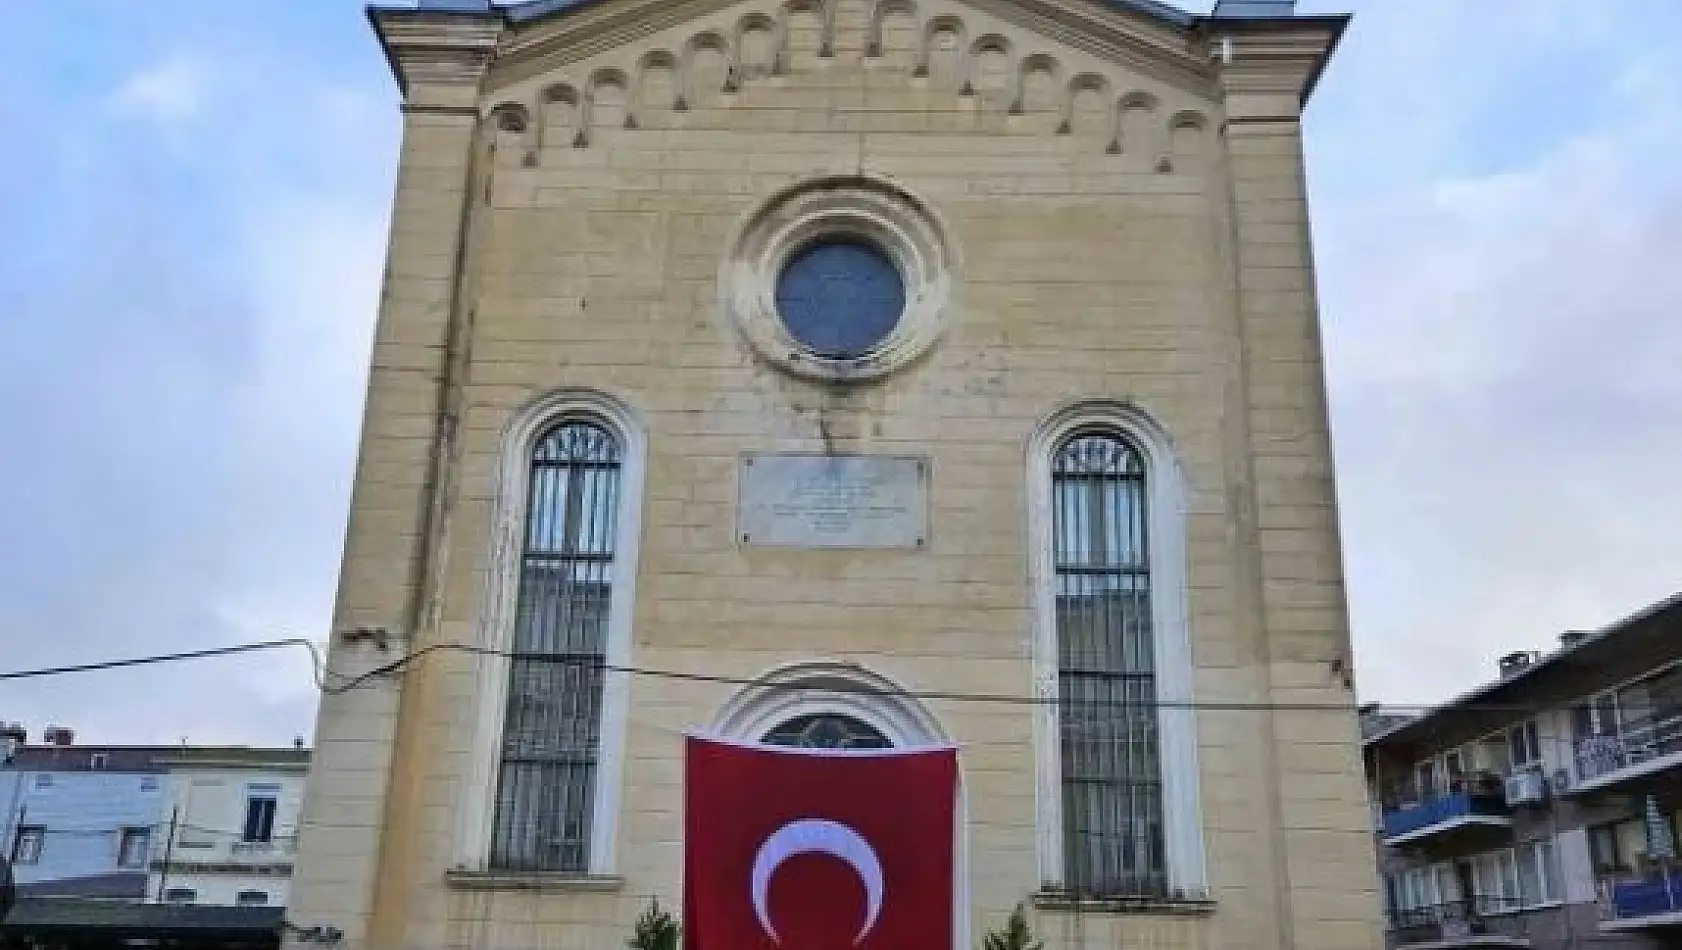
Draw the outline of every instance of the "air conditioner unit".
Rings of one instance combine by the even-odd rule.
[[[1562,768],[1554,770],[1550,783],[1552,794],[1559,795],[1564,794],[1570,790],[1572,783],[1571,773],[1569,769]]]
[[[1505,797],[1508,804],[1512,806],[1538,804],[1545,800],[1547,791],[1547,782],[1543,774],[1536,770],[1524,770],[1505,778]]]

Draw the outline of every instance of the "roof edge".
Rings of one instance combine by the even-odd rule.
[[[1339,47],[1353,17],[1352,13],[1261,17],[1257,16],[1237,17],[1217,17],[1209,14],[1195,18],[1198,29],[1206,35],[1217,30],[1227,33],[1274,33],[1299,30],[1305,27],[1319,27],[1328,30],[1330,36],[1305,80],[1299,95],[1299,104],[1306,105],[1316,89],[1327,66]]]
[[[1675,607],[1682,606],[1682,592],[1678,592],[1591,631],[1576,643],[1550,652],[1524,669],[1509,676],[1483,683],[1426,709],[1417,716],[1362,741],[1363,748],[1374,746],[1396,734],[1422,725],[1438,715],[1465,705],[1500,688],[1505,688],[1538,674],[1562,659],[1592,645],[1600,643],[1634,625]]]
[[[508,22],[521,25],[597,4],[603,0],[520,0],[510,3],[492,3],[488,0],[433,0],[433,2],[455,3],[463,5],[482,3],[502,13]],[[1182,29],[1192,29],[1201,17],[1162,0],[1093,0],[1101,5],[1134,12]]]

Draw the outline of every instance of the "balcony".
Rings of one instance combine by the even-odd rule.
[[[1570,791],[1573,795],[1607,789],[1682,766],[1682,712],[1667,709],[1663,714],[1619,724],[1616,733],[1588,736],[1575,743],[1577,778]]]
[[[1394,946],[1399,950],[1452,950],[1456,948],[1491,947],[1526,948],[1531,945],[1527,933],[1527,919],[1515,914],[1515,903],[1506,899],[1481,896],[1450,903],[1396,912],[1394,920]]]
[[[1385,845],[1397,846],[1430,842],[1435,845],[1466,834],[1477,835],[1510,828],[1512,823],[1510,807],[1501,791],[1491,794],[1462,790],[1453,793],[1384,812],[1382,827],[1382,840]]]
[[[188,842],[180,842],[173,851],[154,857],[150,864],[152,870],[188,873],[241,873],[290,875],[297,848],[296,836],[277,836],[268,841],[236,841],[225,844]]]
[[[1602,931],[1619,931],[1682,926],[1682,870],[1668,870],[1640,879],[1611,882],[1602,887],[1602,907],[1608,917],[1599,924]]]
[[[235,857],[246,857],[256,859],[287,857],[294,856],[296,849],[296,838],[291,836],[275,837],[268,841],[243,841],[235,842],[230,845],[230,854]]]

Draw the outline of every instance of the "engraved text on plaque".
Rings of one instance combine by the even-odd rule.
[[[921,547],[927,542],[926,462],[920,458],[877,456],[759,455],[743,457],[739,482],[739,539],[744,543],[823,548]]]

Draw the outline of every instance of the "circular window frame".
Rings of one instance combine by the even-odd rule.
[[[842,360],[852,359],[871,352],[884,343],[903,320],[908,301],[903,270],[896,257],[883,249],[878,242],[842,232],[830,232],[793,248],[786,254],[775,276],[773,290],[779,320],[789,335],[817,357]],[[893,312],[889,324],[866,345],[859,347],[818,347],[798,329],[786,304],[786,289],[795,271],[813,254],[821,253],[824,248],[857,247],[870,257],[872,266],[893,275],[898,306]],[[873,317],[886,313],[888,308],[882,307]]]
[[[818,381],[861,382],[878,379],[896,371],[922,356],[940,338],[948,323],[959,261],[943,225],[924,202],[889,181],[864,176],[835,176],[801,181],[778,192],[738,224],[720,268],[720,303],[757,357],[787,373]],[[872,245],[899,270],[906,302],[894,328],[872,348],[853,356],[833,356],[820,353],[791,335],[776,306],[778,283],[789,260],[816,243],[845,239]]]

